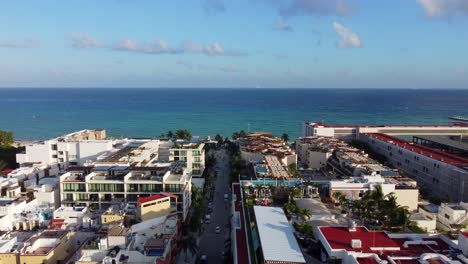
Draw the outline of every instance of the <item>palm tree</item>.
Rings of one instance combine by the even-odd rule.
[[[346,196],[341,192],[337,191],[339,192],[334,192],[332,196],[334,199],[336,204],[336,202],[338,202],[341,208],[345,199],[346,201]]]
[[[288,142],[289,138],[289,135],[287,133],[283,133],[281,137],[285,142]]]
[[[182,238],[180,242],[182,251],[185,253],[185,262],[188,262],[187,256],[189,255],[186,253],[190,252],[193,257],[198,251],[198,247],[196,239],[192,236],[187,236],[183,238]]]
[[[166,138],[172,139],[174,135],[172,131],[173,130],[169,130],[166,135],[168,137]]]
[[[237,140],[240,136],[241,135],[237,132],[234,132],[232,135],[232,139],[235,140]]]

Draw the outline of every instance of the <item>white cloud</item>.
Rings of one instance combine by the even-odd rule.
[[[95,48],[101,46],[101,43],[94,38],[85,33],[75,32],[70,35],[70,38],[72,42],[72,46],[78,48],[85,48],[83,49],[91,48]]]
[[[441,17],[445,16],[454,15],[458,13],[461,13],[468,16],[468,0],[417,0],[424,10],[426,14],[432,17]]]
[[[158,39],[152,42],[141,43],[133,39],[125,39],[112,45],[104,44],[98,41],[94,38],[86,34],[80,33],[73,33],[70,37],[73,47],[87,49],[105,47],[117,51],[124,51],[149,54],[170,54],[193,53],[203,54],[209,56],[244,56],[248,55],[247,52],[236,50],[227,50],[221,43],[216,42],[206,45],[199,44],[191,41],[187,41],[178,46],[171,46],[166,40]]]
[[[279,19],[276,24],[274,28],[275,30],[289,32],[293,31],[293,28],[290,26],[285,24],[285,22],[281,19]]]
[[[114,45],[113,49],[117,50],[143,53],[152,54],[175,54],[183,52],[175,48],[170,47],[170,45],[164,40],[157,40],[153,42],[145,44],[140,44],[136,41],[132,39],[126,39]]]
[[[214,42],[208,45],[203,45],[195,43],[191,41],[186,41],[182,46],[182,51],[184,52],[199,53],[204,54],[210,56],[244,56],[248,55],[246,52],[234,50],[226,50],[222,44],[218,42]]]
[[[333,26],[334,28],[340,37],[340,38],[337,43],[337,47],[342,48],[357,48],[362,47],[362,43],[360,38],[359,35],[353,32],[347,28],[340,24],[334,21]]]
[[[11,48],[35,48],[40,46],[40,44],[38,41],[30,39],[24,39],[26,40],[18,41],[0,41],[0,47]]]

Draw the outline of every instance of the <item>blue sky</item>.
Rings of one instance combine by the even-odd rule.
[[[468,88],[468,0],[398,0],[386,1],[364,0],[184,0],[54,0],[6,0],[0,2],[0,87],[241,87],[356,88]]]

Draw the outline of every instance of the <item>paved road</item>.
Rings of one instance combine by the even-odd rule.
[[[229,202],[224,201],[224,194],[228,194],[230,198],[231,193],[229,183],[229,157],[226,150],[222,149],[215,152],[215,156],[217,161],[215,166],[217,173],[217,177],[215,180],[215,187],[213,199],[213,211],[211,215],[211,223],[205,226],[205,230],[201,238],[199,246],[199,255],[207,255],[207,263],[223,263],[222,256],[222,252],[225,251],[224,242],[230,237],[228,224],[230,223],[230,213]],[[218,225],[221,229],[221,233],[216,235],[215,229]]]

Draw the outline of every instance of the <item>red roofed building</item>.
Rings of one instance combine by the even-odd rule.
[[[155,218],[168,215],[176,212],[177,197],[178,196],[170,193],[159,193],[161,194],[156,194],[149,196],[137,198],[137,208],[138,216],[141,221],[146,221]],[[175,201],[171,202],[171,199]]]
[[[233,209],[234,213],[231,220],[231,224],[232,228],[231,237],[232,242],[231,242],[233,258],[233,264],[250,264],[250,259],[248,247],[248,243],[246,229],[246,225],[244,217],[243,203],[242,198],[242,191],[239,183],[232,183],[233,205]]]
[[[317,228],[317,237],[322,245],[322,261],[329,259],[340,259],[345,264],[355,264],[359,263],[363,264],[384,263],[403,263],[407,264],[414,263],[424,264],[429,263],[465,263],[466,257],[459,253],[455,253],[462,251],[465,255],[468,250],[468,239],[462,233],[458,238],[465,241],[459,242],[458,245],[445,236],[441,235],[417,234],[405,234],[401,233],[391,234],[380,231],[369,231],[364,227],[325,226]]]
[[[468,159],[437,150],[398,138],[384,134],[378,133],[370,133],[366,134],[360,134],[359,139],[366,143],[374,151],[386,157],[387,161],[394,167],[404,172],[416,180],[418,184],[431,190],[433,194],[437,194],[441,198],[448,198],[455,202],[468,201],[468,192],[464,191],[468,189]]]

